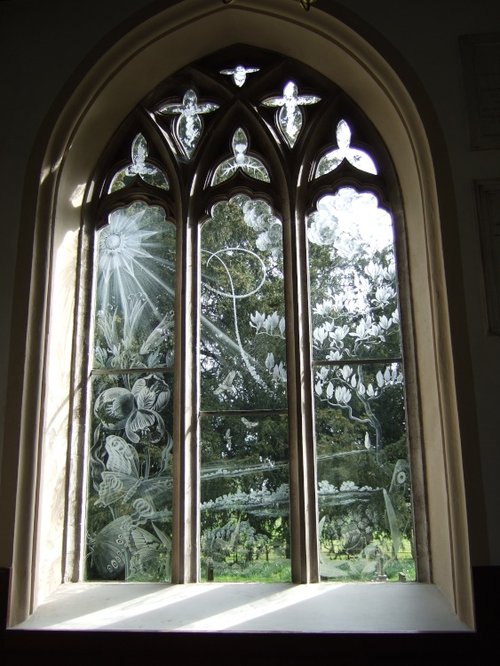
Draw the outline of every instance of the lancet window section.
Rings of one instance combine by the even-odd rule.
[[[332,84],[298,63],[270,54],[245,49],[221,52],[180,72],[146,98],[113,141],[101,167],[102,185],[91,211],[100,224],[95,236],[93,324],[87,460],[86,577],[91,580],[206,581],[282,581],[414,579],[413,532],[398,284],[389,180],[394,180],[389,160],[365,116]]]

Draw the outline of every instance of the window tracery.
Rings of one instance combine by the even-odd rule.
[[[387,202],[394,196],[376,165],[382,146],[366,148],[356,135],[368,122],[345,96],[301,65],[259,53],[256,64],[229,66],[224,53],[179,73],[167,87],[167,101],[161,101],[161,89],[145,102],[141,126],[131,117],[131,162],[112,172],[110,185],[95,204],[101,227],[97,232],[92,369],[92,432],[88,456],[87,575],[90,579],[171,580],[173,542],[184,528],[174,522],[175,503],[190,502],[187,512],[201,538],[190,546],[197,553],[200,579],[294,580],[292,534],[306,520],[317,542],[306,546],[318,564],[316,580],[395,578],[406,560],[404,577],[414,579],[412,512],[405,411],[404,380],[392,218]],[[174,456],[185,447],[199,460],[190,482],[200,488],[189,501],[176,488]],[[315,505],[301,517],[292,496],[301,492],[306,470],[295,461],[304,455],[314,462]],[[174,388],[179,381],[178,340],[187,332],[195,343],[184,351],[192,356],[193,375],[182,378],[189,386],[184,395]],[[295,434],[288,414],[306,393],[311,419],[304,439]],[[188,394],[200,396],[184,440],[176,428]],[[291,256],[294,252],[307,279],[299,284]],[[176,287],[188,274],[195,283],[194,292]],[[182,250],[185,234],[192,234],[188,255]],[[156,189],[154,204],[144,184]],[[108,199],[120,192],[119,207]],[[303,379],[298,366],[306,368],[310,379]],[[190,301],[198,292],[199,308]],[[299,328],[306,336],[288,333]]]

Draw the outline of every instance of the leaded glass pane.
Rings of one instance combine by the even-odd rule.
[[[184,95],[181,104],[175,103],[171,103],[164,105],[158,109],[158,113],[177,116],[174,123],[174,135],[188,158],[191,158],[201,137],[203,128],[203,123],[200,115],[210,113],[216,110],[219,105],[213,102],[199,102],[196,94],[194,90],[190,89]]]
[[[162,208],[135,202],[129,206],[111,212],[107,225],[96,233],[97,266],[93,368],[150,368],[172,365],[174,317],[173,313],[175,266],[175,227],[167,222]]]
[[[373,160],[365,151],[351,147],[351,130],[346,121],[340,120],[337,126],[336,135],[338,148],[328,152],[319,160],[315,175],[316,178],[334,171],[345,159],[350,164],[360,170],[373,174],[377,174],[377,169]]]
[[[324,196],[319,200],[316,211],[308,217],[309,260],[313,346],[314,359],[333,361],[366,358],[401,358],[399,315],[394,254],[392,221],[390,215],[379,207],[375,195],[364,192],[360,193],[352,188],[341,188],[334,194]]]
[[[93,376],[92,393],[91,441],[89,455],[87,514],[86,526],[87,538],[87,556],[86,579],[91,580],[165,581],[170,579],[172,481],[171,477],[172,429],[172,378],[165,375],[128,373],[124,372],[119,374],[97,374]]]
[[[175,252],[175,227],[167,222],[162,208],[137,202],[110,213],[108,224],[96,233],[96,250],[93,357],[90,408],[91,412],[88,463],[88,490],[86,520],[86,577],[90,580],[166,581],[170,579],[171,527],[171,464],[173,420],[172,402],[173,382],[173,352]]]
[[[146,140],[142,134],[138,134],[133,141],[131,149],[131,163],[125,168],[118,171],[114,176],[109,187],[108,192],[114,192],[129,185],[138,177],[146,183],[152,186],[167,190],[169,189],[168,181],[165,175],[162,171],[147,160],[148,154],[148,148]]]
[[[259,71],[259,68],[251,67],[247,67],[242,65],[238,65],[231,69],[226,69],[220,70],[220,74],[228,75],[232,77],[233,82],[236,86],[241,87],[245,84],[246,80],[248,74],[251,74]]]
[[[227,416],[222,414],[201,419],[201,580],[264,582],[289,581],[291,577],[289,525],[289,493],[287,420],[285,416],[263,416],[255,413],[244,416]]]
[[[265,201],[251,199],[244,195],[237,195],[228,202],[220,202],[213,207],[211,219],[204,224],[202,231],[201,254],[202,290],[201,299],[201,405],[203,410],[232,409],[279,408],[286,405],[285,329],[282,258],[282,224]]]
[[[342,187],[335,194],[323,196],[318,202],[317,209],[308,219],[308,227],[315,408],[319,523],[320,575],[325,580],[414,580],[412,517],[398,302],[395,273],[392,222],[390,215],[378,207],[376,196]]]
[[[302,106],[315,104],[320,101],[320,97],[316,95],[299,95],[297,83],[289,81],[284,87],[282,96],[275,96],[265,99],[262,103],[264,106],[280,108],[277,114],[277,125],[290,147],[294,146],[298,138],[304,122],[304,115],[301,108]]]
[[[270,180],[268,171],[262,160],[253,156],[247,154],[248,146],[248,139],[246,133],[242,128],[238,128],[233,135],[232,143],[233,157],[225,160],[216,168],[211,181],[211,185],[215,185],[227,180],[239,170],[254,179],[269,182]]]

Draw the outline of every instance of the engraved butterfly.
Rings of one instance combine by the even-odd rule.
[[[123,578],[127,579],[135,573],[142,572],[149,567],[157,565],[163,553],[163,559],[171,550],[171,540],[165,533],[153,524],[154,534],[136,524],[132,516],[126,515],[117,518],[110,522],[93,537],[88,537],[89,549],[89,554],[92,566],[99,577],[106,580]]]
[[[108,455],[105,469],[101,473],[101,481],[97,489],[99,497],[98,506],[111,507],[118,503],[126,503],[139,496],[148,500],[155,507],[165,506],[168,500],[171,483],[169,478],[162,474],[149,477],[147,469],[144,477],[139,475],[139,457],[135,448],[122,438],[116,435],[111,435],[106,438],[105,448]],[[156,519],[165,519],[165,514],[159,511]],[[171,438],[169,437],[166,448],[167,452],[171,449]],[[162,465],[167,465],[166,460]]]
[[[226,376],[219,386],[215,389],[214,394],[217,395],[228,392],[234,394],[237,390],[233,384],[237,373],[236,371],[230,371]]]

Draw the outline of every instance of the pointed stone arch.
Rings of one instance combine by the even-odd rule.
[[[396,68],[355,29],[336,16],[315,9],[306,13],[285,0],[271,4],[262,0],[241,0],[228,6],[204,0],[187,0],[146,18],[101,53],[60,107],[54,123],[41,139],[45,146],[38,175],[27,186],[27,195],[36,197],[36,215],[29,221],[22,241],[28,257],[32,257],[30,273],[18,276],[16,297],[29,304],[26,339],[13,342],[13,353],[25,361],[23,378],[13,383],[12,411],[8,434],[14,443],[5,454],[3,470],[18,469],[17,476],[4,486],[3,506],[12,518],[1,553],[12,566],[10,623],[22,621],[61,581],[67,555],[66,544],[78,541],[67,535],[78,526],[66,516],[73,513],[82,489],[70,483],[81,432],[71,424],[79,388],[73,384],[73,359],[84,351],[85,339],[74,339],[73,333],[78,257],[85,249],[78,241],[84,193],[91,191],[94,166],[113,132],[141,99],[171,73],[195,59],[235,43],[245,43],[290,55],[315,69],[341,87],[367,113],[388,148],[397,172],[405,211],[407,265],[413,321],[412,349],[415,360],[415,390],[420,410],[413,418],[423,447],[423,469],[415,471],[420,492],[415,501],[427,505],[430,550],[428,578],[438,586],[462,620],[473,627],[467,513],[457,383],[448,298],[451,276],[442,248],[452,230],[447,216],[452,206],[446,187],[438,194],[436,161],[433,152],[434,130],[425,124],[415,100]],[[62,461],[61,450],[68,450],[67,458]]]

